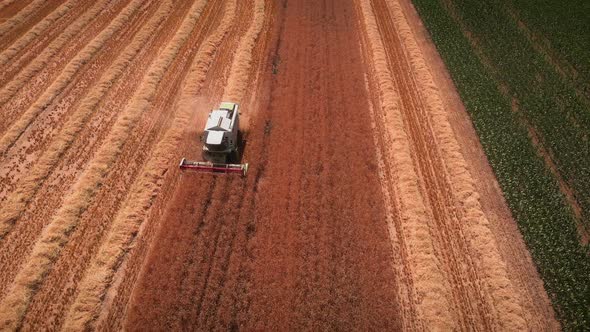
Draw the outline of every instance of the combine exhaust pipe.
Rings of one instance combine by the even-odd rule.
[[[216,173],[233,173],[240,174],[245,177],[248,169],[248,164],[228,164],[207,162],[195,161],[187,161],[184,157],[179,164],[180,169],[187,170],[193,170],[209,172]]]

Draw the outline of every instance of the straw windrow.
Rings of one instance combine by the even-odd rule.
[[[400,231],[406,239],[407,249],[410,261],[406,263],[411,269],[415,291],[412,295],[417,305],[418,317],[418,326],[423,324],[425,329],[451,330],[455,326],[449,307],[448,282],[440,269],[438,260],[435,255],[434,245],[428,225],[428,212],[417,181],[418,176],[414,167],[414,162],[410,150],[410,142],[402,119],[401,110],[398,102],[399,97],[394,85],[387,61],[384,47],[373,10],[369,2],[361,1],[360,6],[366,35],[368,40],[381,101],[382,112],[388,115],[389,135],[392,151],[385,157],[392,161],[396,180],[395,195],[402,224]]]
[[[105,177],[121,151],[123,145],[142,114],[149,108],[157,91],[157,87],[182,46],[186,42],[198,19],[207,0],[201,0],[194,3],[178,30],[164,51],[150,67],[139,89],[135,94],[131,102],[120,115],[107,138],[86,170],[81,176],[49,225],[46,227],[28,259],[17,275],[9,293],[0,303],[0,328],[15,329],[19,327],[28,306],[39,284],[43,282],[44,278],[51,267],[60,254],[61,250],[68,240],[70,235],[77,225],[82,215],[87,209]]]
[[[95,111],[101,100],[135,57],[141,50],[149,39],[155,35],[153,33],[169,14],[172,9],[171,0],[167,0],[160,7],[156,13],[145,25],[138,34],[109,68],[103,74],[94,88],[87,94],[58,135],[54,139],[24,179],[18,182],[15,192],[9,196],[7,201],[3,204],[0,214],[0,238],[7,233],[27,205],[33,198],[35,194],[53,168],[70,146],[88,119]]]
[[[21,25],[24,21],[45,4],[48,2],[45,0],[34,0],[15,15],[0,25],[0,37],[4,36],[13,29]]]
[[[196,95],[202,86],[218,48],[228,31],[235,16],[236,5],[235,1],[231,1],[226,4],[224,16],[217,30],[205,40],[195,57],[183,86],[182,93],[174,121],[165,135],[155,148],[151,158],[130,190],[130,195],[115,219],[111,229],[97,256],[86,273],[80,287],[79,293],[68,314],[64,329],[73,331],[88,328],[98,316],[101,304],[105,293],[113,278],[115,271],[132,245],[131,242],[147,216],[162,185],[164,170],[168,168],[170,160],[180,142],[183,133],[188,124],[192,110],[190,107],[183,107],[183,103]]]
[[[9,61],[19,52],[23,49],[32,41],[40,37],[41,34],[50,27],[60,18],[66,14],[75,6],[76,0],[69,0],[61,5],[55,10],[41,21],[36,24],[33,28],[29,30],[17,40],[7,49],[0,53],[0,66],[5,64]]]
[[[103,10],[111,0],[98,0],[90,10],[86,12],[74,22],[70,25],[53,41],[30,63],[21,71],[13,79],[0,89],[0,105],[5,103],[36,74],[43,69],[60,50],[76,36]],[[8,59],[8,55],[2,53],[0,59]]]

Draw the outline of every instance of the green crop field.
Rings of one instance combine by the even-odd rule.
[[[565,2],[553,0],[512,0],[503,4],[523,26],[529,37],[535,39],[536,43],[542,46],[552,62],[556,64],[586,97],[590,98],[590,1],[584,0],[569,0]]]
[[[586,237],[590,228],[590,111],[587,86],[590,76],[590,31],[588,1],[559,2],[556,10],[551,1],[509,0],[475,1],[469,0],[413,0],[415,5],[450,72],[473,122],[510,207],[539,270],[558,316],[566,330],[576,330],[590,327],[590,253]],[[560,186],[571,193],[569,201]],[[578,213],[574,213],[574,206],[578,206]]]

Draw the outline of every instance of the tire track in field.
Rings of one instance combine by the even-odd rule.
[[[449,308],[450,295],[448,291],[448,281],[440,266],[434,247],[433,231],[427,222],[432,215],[426,203],[420,187],[416,180],[418,176],[414,167],[414,162],[410,149],[410,137],[406,134],[402,120],[398,94],[387,61],[387,56],[373,9],[370,2],[360,2],[360,10],[363,17],[369,55],[367,59],[372,59],[373,69],[372,85],[376,87],[379,95],[375,104],[380,106],[382,112],[375,112],[375,123],[383,155],[381,177],[386,177],[385,193],[385,201],[392,205],[388,210],[388,219],[392,221],[389,225],[389,233],[395,235],[391,239],[394,250],[399,248],[403,264],[398,273],[405,284],[398,289],[399,297],[407,302],[407,313],[401,316],[405,318],[401,325],[424,329],[428,326],[437,329],[447,330],[456,328],[457,319]]]
[[[394,265],[395,274],[398,281],[397,286],[397,294],[400,304],[400,324],[402,330],[417,330],[423,323],[418,320],[419,316],[414,289],[414,282],[411,271],[407,265],[410,260],[407,241],[401,234],[402,227],[400,222],[399,203],[396,196],[396,188],[392,185],[395,183],[392,162],[385,157],[387,149],[393,144],[392,140],[383,129],[381,124],[386,122],[382,114],[376,111],[381,105],[378,94],[379,89],[375,82],[371,82],[366,76],[366,88],[372,98],[367,106],[372,122],[372,127],[376,148],[376,155],[378,162],[379,175],[382,186],[383,199],[387,212],[386,216],[389,236],[391,243],[392,256],[397,258],[403,263]],[[367,52],[370,48],[368,40],[364,40],[366,68],[371,68],[369,62],[372,56]]]
[[[137,152],[137,146],[130,147],[125,145],[132,128],[149,131],[155,123],[142,124],[139,117],[154,101],[157,106],[161,96],[156,90],[158,84],[162,83],[166,91],[175,93],[177,87],[175,83],[182,75],[176,75],[183,72],[182,67],[176,68],[186,62],[186,52],[191,52],[196,47],[191,43],[186,44],[202,9],[202,1],[193,6],[172,40],[156,62],[152,64],[141,87],[135,95],[131,104],[127,107],[113,127],[110,134],[92,162],[74,186],[72,192],[65,200],[50,226],[47,227],[41,240],[37,244],[26,266],[20,271],[15,280],[12,291],[3,301],[0,312],[4,323],[13,326],[20,324],[20,320],[30,298],[33,286],[43,280],[45,271],[53,264],[61,251],[61,247],[69,240],[70,235],[79,224],[83,213],[91,207],[91,198],[94,197],[102,204],[100,195],[96,197],[98,188],[108,187],[108,183],[103,187],[100,182],[121,153],[125,156],[132,152]],[[129,174],[126,170],[127,161],[122,165],[116,165],[112,172]],[[154,129],[149,137],[152,143],[158,130]],[[138,139],[146,142],[147,138],[134,136],[133,140]],[[146,117],[155,121],[163,119],[156,116],[152,117]],[[166,76],[167,70],[172,67],[174,72]],[[90,218],[104,215],[100,213]],[[197,41],[191,38],[191,42]],[[180,51],[184,52],[179,56]]]
[[[252,239],[252,253],[250,289],[252,302],[242,326],[256,330],[310,329],[359,330],[396,330],[400,328],[397,313],[399,309],[394,290],[397,281],[393,273],[382,202],[375,188],[379,186],[376,170],[369,119],[365,116],[367,93],[364,89],[364,69],[359,48],[359,37],[355,32],[356,17],[352,3],[334,1],[316,2],[288,2],[284,33],[281,37],[280,62],[271,98],[267,162],[255,200],[255,233]]]
[[[332,231],[329,220],[336,219],[324,205],[329,200],[325,181],[333,171],[329,156],[331,147],[325,143],[329,135],[333,137],[337,133],[329,133],[328,119],[334,127],[337,121],[331,114],[327,104],[332,100],[331,94],[340,95],[330,90],[328,79],[338,80],[334,77],[329,78],[328,68],[334,65],[328,63],[329,42],[337,45],[339,41],[329,39],[325,32],[326,26],[336,24],[326,7],[319,11],[316,6],[315,11],[302,11],[302,24],[306,30],[303,35],[312,35],[312,31],[316,31],[314,43],[309,45],[304,55],[303,69],[297,81],[307,81],[302,94],[307,100],[296,102],[295,106],[302,114],[293,127],[307,146],[295,155],[302,156],[298,171],[294,176],[292,187],[293,192],[289,200],[292,215],[301,217],[289,221],[297,220],[293,231],[297,235],[293,241],[300,258],[295,258],[295,287],[290,324],[298,330],[310,330],[339,329],[335,326],[350,326],[348,320],[333,321],[335,316],[335,306],[329,292],[334,292],[329,261],[333,248],[326,248]],[[278,126],[270,134],[292,131]],[[261,210],[272,211],[272,206],[263,206]],[[275,108],[281,108],[282,102],[276,101]],[[325,95],[329,102],[319,102]],[[271,177],[274,165],[268,166]],[[320,20],[320,15],[327,16]],[[260,199],[264,201],[263,193]],[[310,74],[307,80],[306,73]],[[265,221],[264,216],[259,217]]]
[[[0,91],[0,110],[5,116],[0,121],[0,134],[4,134],[9,127],[34,103],[62,72],[68,63],[99,34],[110,25],[112,20],[117,17],[131,0],[98,0],[88,11],[82,14],[55,39],[39,54],[13,77],[3,85]]]
[[[24,67],[37,56],[75,20],[91,7],[93,1],[88,1],[68,0],[23,35],[0,54],[0,70],[2,70],[0,77],[0,84],[3,85],[8,81],[13,78],[20,68]]]

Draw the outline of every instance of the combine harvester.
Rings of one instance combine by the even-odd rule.
[[[222,173],[238,173],[245,176],[248,169],[248,164],[240,164],[234,162],[239,162],[241,157],[239,149],[241,139],[241,135],[239,131],[239,104],[230,102],[221,102],[219,109],[215,109],[210,112],[203,135],[201,136],[203,155],[204,161],[189,161],[183,158],[180,163],[180,168],[207,172]]]

